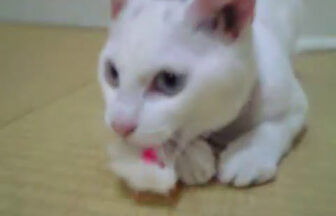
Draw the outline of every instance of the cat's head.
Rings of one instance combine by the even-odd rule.
[[[108,40],[101,54],[99,65],[99,80],[103,91],[106,104],[106,110],[105,119],[107,124],[129,143],[143,147],[160,145],[177,134],[188,136],[193,136],[223,126],[235,118],[247,100],[255,78],[249,30],[253,16],[255,0],[192,0],[188,1],[174,0],[112,0],[111,27]]]

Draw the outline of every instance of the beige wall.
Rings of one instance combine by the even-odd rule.
[[[105,26],[108,20],[109,0],[0,0],[0,20],[9,20],[31,22],[41,22],[54,23],[64,25],[89,26]],[[336,0],[303,0],[305,8],[304,13],[304,37],[329,36],[336,37]]]
[[[319,36],[336,37],[336,0],[303,0],[304,6],[304,28],[303,28],[305,36]]]
[[[44,23],[53,23],[63,25],[88,26],[101,26],[108,22],[109,6],[109,0],[0,0],[0,20],[31,22]]]

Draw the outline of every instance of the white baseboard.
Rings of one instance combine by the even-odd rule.
[[[299,40],[297,44],[297,51],[301,53],[302,52],[319,51],[323,51],[336,50],[336,37],[317,36],[315,37],[303,37],[300,39]]]

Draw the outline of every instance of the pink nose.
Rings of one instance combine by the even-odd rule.
[[[136,125],[134,124],[126,123],[112,122],[112,127],[117,134],[124,138],[128,137],[130,135],[135,131],[136,127]]]

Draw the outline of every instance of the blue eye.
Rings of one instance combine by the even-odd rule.
[[[161,70],[155,78],[153,84],[153,90],[169,96],[173,96],[180,92],[184,88],[186,79],[185,75],[177,74],[173,72],[166,70]]]
[[[106,63],[105,73],[106,79],[109,84],[113,87],[115,88],[119,86],[119,75],[118,71],[114,65],[113,63],[109,62]]]

